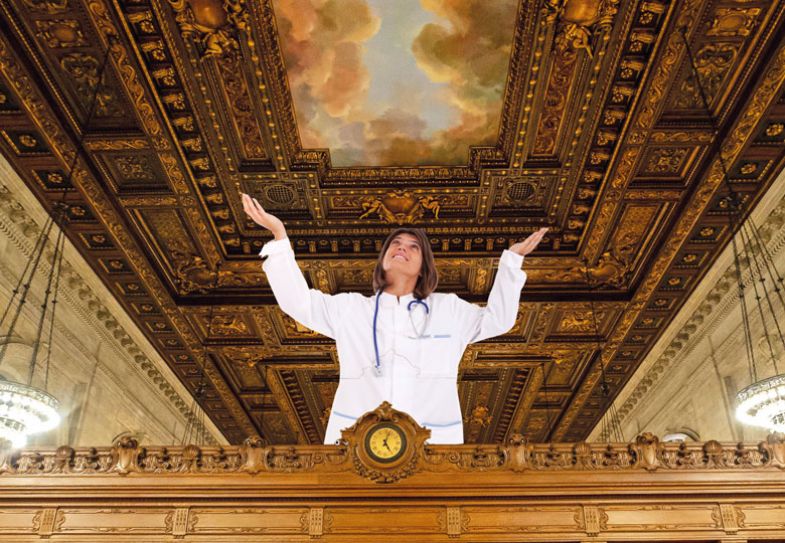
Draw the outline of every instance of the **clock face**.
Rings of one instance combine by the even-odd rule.
[[[366,435],[365,446],[367,452],[375,461],[383,463],[389,463],[395,461],[402,455],[406,448],[406,438],[402,431],[396,426],[390,423],[381,423],[372,428]]]

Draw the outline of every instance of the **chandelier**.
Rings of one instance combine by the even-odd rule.
[[[109,44],[105,52],[92,93],[92,97],[84,126],[79,135],[70,163],[62,194],[62,200],[54,204],[51,212],[35,243],[32,256],[28,261],[12,293],[11,298],[0,319],[0,328],[4,325],[7,316],[11,315],[9,327],[0,350],[0,369],[3,364],[6,352],[27,299],[33,279],[43,258],[52,229],[56,226],[56,236],[39,319],[26,381],[17,382],[0,379],[0,447],[20,448],[25,446],[30,435],[45,432],[56,428],[61,420],[58,400],[47,392],[55,315],[65,241],[64,228],[69,209],[66,201],[69,191],[73,191],[72,178],[83,147],[84,138],[87,133],[98,102],[98,94],[103,82],[115,36],[108,36]],[[40,348],[43,343],[47,346],[45,359],[40,363],[43,377],[42,389],[34,386]],[[44,332],[47,314],[49,318],[48,331]]]
[[[740,391],[737,395],[738,404],[736,416],[739,421],[746,424],[766,428],[772,431],[785,432],[785,374],[780,374],[754,383]]]
[[[785,432],[785,374],[780,372],[775,345],[779,344],[785,353],[785,341],[775,305],[785,309],[783,294],[785,282],[774,264],[772,257],[750,216],[742,224],[738,231],[741,242],[741,250],[733,238],[734,259],[745,340],[745,344],[751,384],[738,392],[736,396],[737,404],[736,419],[743,424],[763,428],[773,432]],[[761,377],[760,372],[768,368],[760,368],[760,355],[756,354],[753,343],[750,309],[758,314],[763,335],[762,343],[771,366],[771,377]],[[745,286],[741,271],[740,250],[748,266],[750,282],[754,299],[749,309],[745,293]],[[770,330],[776,330],[776,334],[770,335]]]
[[[49,431],[60,424],[60,416],[57,411],[59,403],[54,397],[42,390],[20,383],[6,381],[0,383],[0,440],[7,440],[12,448],[20,448],[26,445],[28,435]]]
[[[28,298],[34,278],[44,258],[47,243],[54,225],[58,226],[49,272],[45,280],[46,285],[41,306],[42,310],[37,325],[37,329],[27,370],[27,379],[21,382],[0,380],[0,446],[22,447],[26,445],[28,436],[53,429],[60,423],[59,402],[47,392],[55,313],[65,238],[61,225],[68,207],[63,204],[56,204],[53,216],[48,218],[35,243],[33,256],[29,259],[12,293],[11,298],[0,319],[0,327],[10,315],[10,322],[0,352],[0,369],[5,359],[8,347]],[[39,364],[43,374],[43,390],[33,385]],[[42,344],[47,346],[46,355],[39,363],[39,352]],[[49,319],[48,332],[44,326],[48,315]]]
[[[727,165],[717,138],[715,144],[727,195],[720,203],[727,211],[741,313],[751,384],[737,393],[736,418],[743,424],[764,428],[772,432],[785,432],[785,376],[778,368],[775,344],[779,343],[785,353],[785,339],[775,305],[785,310],[785,281],[774,264],[772,256],[751,216],[744,217],[743,202],[730,182]],[[773,376],[760,379],[751,323],[751,311],[758,314],[763,332],[764,345],[773,370]],[[715,137],[720,134],[715,120],[711,112],[708,99],[686,33],[686,29],[681,29],[680,33],[685,44],[699,96],[706,114],[711,121]],[[741,269],[742,257],[747,266],[749,280],[754,300],[748,301],[745,292],[747,288]],[[776,335],[770,336],[770,330],[776,330]]]

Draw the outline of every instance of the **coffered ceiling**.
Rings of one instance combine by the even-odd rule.
[[[202,366],[208,377],[201,404],[232,443],[257,434],[274,443],[321,443],[338,376],[336,352],[330,341],[301,327],[277,309],[256,255],[269,235],[244,217],[238,193],[249,192],[284,220],[307,280],[325,292],[370,291],[372,269],[383,238],[396,224],[415,224],[429,231],[440,274],[440,288],[480,303],[487,296],[501,250],[540,226],[550,226],[548,238],[525,263],[529,276],[515,326],[507,335],[468,348],[458,380],[468,442],[499,442],[520,431],[533,440],[578,440],[586,437],[606,407],[599,367],[604,363],[611,397],[625,383],[728,239],[720,148],[732,183],[749,209],[763,195],[785,160],[785,2],[735,0],[569,0],[380,2],[373,0],[0,0],[0,148],[47,209],[68,202],[67,234],[188,387],[198,390]],[[704,109],[684,39],[687,39],[711,112]]]

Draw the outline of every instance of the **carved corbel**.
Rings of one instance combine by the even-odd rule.
[[[513,434],[508,442],[508,446],[505,452],[507,466],[514,472],[522,472],[531,468],[531,456],[533,447],[523,435],[519,434]]]
[[[602,531],[607,529],[607,525],[608,517],[607,513],[598,507],[593,505],[584,505],[582,508],[584,528],[588,536],[594,537],[598,536]]]
[[[765,454],[768,458],[767,466],[770,466],[785,469],[785,435],[778,433],[772,433],[767,436],[766,441],[759,444],[759,448],[760,452]],[[2,468],[0,465],[0,471]]]
[[[329,266],[325,263],[320,261],[311,263],[310,268],[310,272],[312,283],[316,288],[325,292],[333,292],[331,285],[329,274]]]
[[[614,17],[618,11],[619,0],[545,0],[546,22],[557,25],[555,40],[557,48],[563,51],[584,49],[590,58],[595,54],[592,48],[592,36],[610,30]]]
[[[122,475],[126,475],[133,472],[140,472],[141,470],[138,461],[142,451],[139,447],[137,440],[131,437],[125,436],[113,447],[111,453],[112,467],[109,471]]]
[[[239,451],[242,464],[239,471],[248,473],[253,475],[261,472],[269,470],[269,459],[270,449],[264,445],[263,439],[256,437],[252,437],[245,440]]]
[[[741,524],[743,527],[744,514],[733,504],[724,503],[719,505],[718,510],[713,513],[712,517],[719,521],[723,529],[727,534],[734,535],[738,533]],[[723,539],[724,542],[729,540]]]
[[[648,471],[654,471],[661,467],[660,456],[660,443],[658,437],[648,432],[647,432],[636,437],[635,442],[630,445],[630,452],[635,458],[634,467],[642,468]]]

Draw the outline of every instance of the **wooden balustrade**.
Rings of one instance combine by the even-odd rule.
[[[785,439],[774,434],[761,444],[665,443],[646,433],[629,444],[532,444],[518,435],[505,445],[426,445],[428,432],[404,414],[382,405],[344,432],[340,446],[268,446],[253,438],[236,447],[141,446],[130,438],[108,448],[63,448],[6,453],[0,460],[0,541],[185,541],[191,542],[374,541],[386,538],[396,541],[710,541],[785,540]],[[373,444],[392,443],[391,432],[400,431],[401,448],[384,446],[380,457]]]

